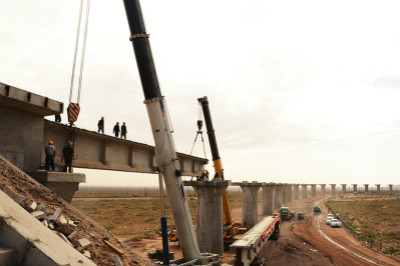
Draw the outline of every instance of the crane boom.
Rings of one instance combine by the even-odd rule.
[[[221,159],[219,153],[215,132],[212,121],[209,105],[208,98],[205,96],[201,98],[198,98],[198,102],[201,104],[206,125],[212,156],[215,172],[215,178],[219,178],[224,180],[224,176],[223,171]],[[222,196],[223,202],[223,212],[224,216],[225,224],[229,225],[233,223],[227,191],[225,191]]]
[[[161,93],[149,43],[149,36],[146,32],[140,6],[138,0],[124,0],[125,9],[131,34],[130,40],[132,41],[145,99],[145,101],[155,143],[155,155],[158,167],[163,176],[178,232],[184,260],[193,260],[201,258],[201,256],[192,222],[191,216],[183,187],[181,172],[175,149],[171,132],[171,128],[166,109],[165,99]]]

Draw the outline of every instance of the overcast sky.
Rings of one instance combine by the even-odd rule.
[[[399,184],[400,169],[400,30],[399,1],[268,1],[204,0],[200,1],[180,0],[142,0],[141,5],[162,92],[166,97],[175,132],[174,137],[178,152],[190,153],[197,129],[198,110],[197,97],[208,96],[217,139],[226,179],[236,181],[282,182],[295,183]],[[80,0],[0,0],[0,82],[68,103]],[[111,135],[114,123],[126,121],[128,128],[128,140],[154,145],[132,46],[129,40],[129,30],[122,0],[92,0],[90,14],[81,97],[81,111],[76,126],[90,130],[97,130],[97,121],[104,115],[106,134]],[[157,179],[147,174],[145,179],[129,173],[86,171],[89,185],[157,185]],[[199,141],[193,155],[204,155]],[[207,137],[205,133],[207,156],[211,159]],[[76,101],[77,85],[74,89],[73,101]],[[214,172],[210,162],[209,171]],[[63,114],[63,123],[68,118]]]

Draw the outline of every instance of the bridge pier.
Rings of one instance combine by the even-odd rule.
[[[295,184],[293,185],[294,191],[294,200],[299,200],[299,187],[300,185],[299,184]]]
[[[292,202],[293,195],[292,194],[292,186],[293,185],[289,184],[287,186],[287,192],[286,194],[287,198],[287,202]]]
[[[357,184],[352,184],[353,186],[353,192],[356,193],[357,191]]]
[[[393,193],[393,184],[389,184],[389,192],[391,196]]]
[[[335,196],[336,194],[336,184],[331,184],[331,192],[332,196]]]
[[[283,184],[281,191],[282,195],[281,193],[282,196],[280,197],[282,198],[281,200],[283,205],[287,203],[287,184]]]
[[[198,204],[197,227],[197,236],[199,247],[201,252],[205,252],[223,255],[223,229],[222,206],[222,195],[230,184],[230,181],[222,181],[218,182],[212,181],[184,181],[184,186],[192,186],[198,195]]]
[[[342,194],[346,194],[347,193],[346,190],[346,184],[341,184],[342,188]]]
[[[86,183],[86,178],[85,174],[81,173],[76,173],[54,172],[50,172],[39,170],[35,172],[29,172],[28,174],[35,179],[40,183],[48,188],[60,197],[69,203],[71,203],[74,194],[78,189],[80,183]]]
[[[273,215],[274,211],[274,203],[275,189],[276,187],[274,183],[262,183],[261,187],[262,189],[262,215]]]
[[[365,193],[368,193],[369,184],[364,184],[365,188]]]
[[[377,190],[378,195],[380,192],[380,187],[381,185],[380,184],[376,184]]]
[[[282,206],[282,192],[283,184],[276,184],[275,193],[274,208],[281,208]]]
[[[258,223],[258,191],[262,184],[256,181],[251,182],[251,183],[244,181],[245,182],[238,183],[234,183],[235,185],[239,185],[241,188],[243,192],[243,208],[242,215],[243,225],[247,227],[252,227],[256,224]]]
[[[302,194],[304,199],[308,198],[307,197],[307,184],[303,184],[301,185],[302,187]]]
[[[326,184],[320,184],[321,188],[321,195],[324,196],[326,195]]]
[[[316,197],[316,186],[318,185],[314,184],[311,184],[311,187],[312,197]]]

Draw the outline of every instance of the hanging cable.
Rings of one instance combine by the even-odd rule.
[[[79,40],[80,30],[82,13],[83,5],[83,0],[81,0],[80,5],[80,10],[78,20],[77,31],[75,48],[73,64],[72,69],[72,73],[71,78],[70,89],[69,102],[70,104],[72,100],[72,96],[74,77],[75,69],[77,52]]]
[[[90,0],[87,0],[86,15],[85,28],[83,40],[83,45],[81,59],[80,73],[78,91],[77,101],[78,105],[80,101],[81,85],[82,81],[82,76],[84,65],[85,49],[86,45],[86,41],[88,25],[89,14],[90,6]]]

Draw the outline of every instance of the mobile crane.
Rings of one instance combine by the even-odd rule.
[[[138,0],[124,0],[124,4],[131,35],[129,40],[132,42],[140,77],[146,105],[155,144],[155,157],[158,168],[164,179],[174,218],[179,235],[183,256],[183,260],[187,262],[191,261],[197,265],[208,265],[207,260],[214,261],[213,265],[217,265],[215,262],[216,254],[204,254],[200,252],[191,217],[184,189],[180,167],[177,156],[172,135],[170,121],[166,107],[166,101],[164,96],[162,96],[150,47],[149,36],[146,32],[141,10],[140,5]],[[169,240],[164,240],[164,244]],[[185,265],[191,265],[186,262]]]
[[[201,104],[203,112],[204,119],[206,124],[207,132],[210,145],[215,172],[214,179],[219,179],[224,180],[224,176],[221,158],[220,157],[216,138],[215,131],[213,125],[210,111],[208,98],[205,96],[198,99],[199,104]],[[229,200],[227,191],[225,191],[222,196],[223,204],[224,224],[225,222],[223,238],[225,239],[229,239],[238,234],[239,230],[238,224],[233,223]]]

